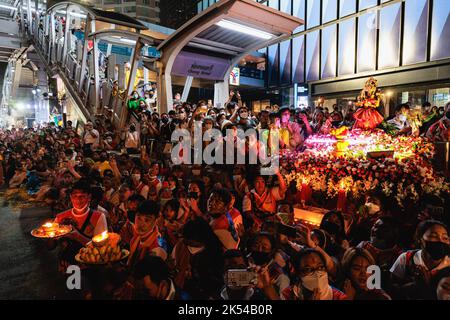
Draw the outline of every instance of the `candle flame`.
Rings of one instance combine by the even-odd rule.
[[[95,236],[93,239],[94,242],[100,242],[108,238],[108,231],[105,231],[99,235]]]
[[[49,228],[53,226],[53,223],[49,222],[46,223],[42,226]]]
[[[346,187],[345,182],[342,180],[340,184],[340,187],[343,191]]]

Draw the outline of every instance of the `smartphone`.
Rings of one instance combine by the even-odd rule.
[[[227,286],[230,287],[248,287],[257,284],[258,278],[256,273],[245,269],[231,269],[227,271]]]
[[[296,228],[280,223],[276,223],[276,227],[278,232],[281,234],[288,236],[286,237],[290,237],[294,238],[297,237],[298,233],[298,231]]]

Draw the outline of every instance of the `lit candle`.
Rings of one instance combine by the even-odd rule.
[[[59,225],[58,223],[57,223],[48,222],[43,225],[42,224],[42,229],[46,232],[56,231],[54,230],[58,229]]]
[[[104,232],[100,234],[93,237],[92,240],[95,246],[101,246],[105,245],[108,240],[109,236],[107,231],[104,231]]]
[[[309,201],[309,184],[307,179],[305,178],[302,179],[301,196],[301,202],[303,206],[305,206],[307,201]]]
[[[344,211],[346,204],[346,193],[345,185],[344,181],[341,181],[340,187],[338,195],[337,211]]]

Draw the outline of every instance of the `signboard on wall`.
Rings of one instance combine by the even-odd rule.
[[[230,85],[237,86],[241,85],[240,84],[240,68],[238,67],[234,67],[230,75]]]
[[[181,51],[175,60],[172,71],[172,75],[183,76],[191,76],[194,78],[206,79],[210,80],[223,81],[226,73],[229,67],[229,60],[221,58],[208,56],[184,51]]]

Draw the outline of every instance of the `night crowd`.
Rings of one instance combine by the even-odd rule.
[[[108,117],[100,117],[76,129],[69,120],[63,127],[52,123],[36,128],[16,128],[0,130],[0,182],[10,190],[25,189],[32,203],[49,205],[58,222],[72,224],[75,230],[65,238],[48,243],[48,248],[58,250],[59,270],[63,275],[68,265],[75,264],[74,255],[95,236],[106,230],[121,235],[121,246],[131,251],[129,257],[120,263],[102,267],[83,266],[83,286],[78,298],[89,299],[116,299],[295,300],[376,300],[417,299],[450,300],[450,270],[448,224],[448,199],[427,198],[407,222],[400,218],[399,207],[387,202],[378,194],[367,194],[363,204],[350,213],[352,221],[345,220],[342,212],[330,209],[324,216],[319,226],[311,228],[294,220],[294,207],[298,202],[298,190],[283,179],[284,165],[273,176],[262,176],[258,165],[173,165],[171,160],[172,134],[177,128],[193,131],[194,124],[200,122],[204,131],[214,128],[221,130],[255,128],[262,135],[278,131],[280,149],[302,150],[306,137],[316,133],[328,133],[333,127],[352,126],[354,109],[335,106],[330,110],[322,107],[294,110],[288,107],[269,106],[256,115],[244,105],[238,92],[232,92],[224,108],[214,108],[204,100],[195,105],[180,102],[180,96],[176,95],[174,109],[166,114],[154,112],[156,92],[133,93],[131,106],[134,119],[122,130],[115,129]],[[394,116],[383,124],[398,135],[415,134],[425,136],[435,141],[449,141],[450,106],[438,108],[426,103],[423,108],[418,132],[411,125],[410,105],[404,104],[398,107]],[[368,266],[379,266],[379,279],[369,279]]]

